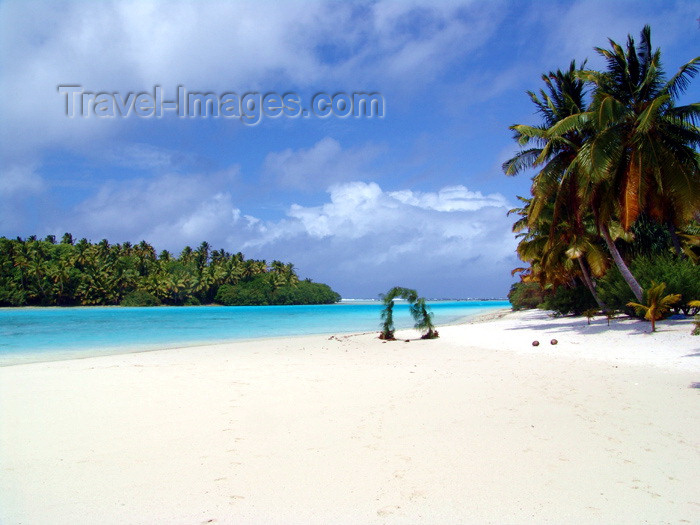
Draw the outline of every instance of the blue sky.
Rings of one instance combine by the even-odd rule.
[[[9,0],[0,6],[0,235],[19,236],[73,233],[75,237],[116,242],[148,240],[157,248],[174,251],[203,242],[251,257],[294,262],[301,276],[328,283],[345,297],[374,297],[394,285],[413,287],[427,297],[504,297],[511,283],[510,270],[518,264],[508,211],[529,189],[529,177],[506,178],[499,165],[517,151],[508,125],[538,122],[525,91],[541,88],[540,74],[587,58],[590,67],[603,67],[593,47],[607,47],[607,37],[621,42],[651,23],[653,45],[661,48],[667,73],[673,74],[679,66],[700,53],[700,9],[695,2],[651,1],[556,1],[196,2],[39,2]],[[234,119],[180,118],[168,113],[162,118],[68,118],[57,85],[81,85],[86,91],[115,93],[150,92],[159,84],[170,99],[180,84],[191,92],[295,92],[307,103],[316,92],[380,92],[385,100],[384,118],[265,118],[253,127]],[[681,102],[700,100],[700,80],[695,81]]]

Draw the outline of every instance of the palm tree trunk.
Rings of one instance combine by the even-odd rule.
[[[611,237],[607,224],[601,224],[601,232],[603,237],[616,265],[620,271],[622,276],[629,286],[639,303],[643,303],[643,290],[625,263],[614,242]]]
[[[670,234],[673,246],[676,253],[680,258],[685,258],[683,253],[681,249],[680,242],[674,224],[670,221],[668,221],[667,226],[668,230]]]
[[[583,278],[586,285],[589,289],[596,302],[603,311],[607,310],[606,306],[599,297],[596,291],[589,273],[587,268],[583,261],[583,257],[578,257],[577,259],[582,272]]]

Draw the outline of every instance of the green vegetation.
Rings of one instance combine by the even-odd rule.
[[[407,300],[410,305],[410,312],[415,321],[414,327],[421,331],[427,330],[421,337],[423,339],[431,339],[439,337],[432,320],[433,314],[429,311],[424,298],[418,296],[417,292],[411,289],[400,287],[394,287],[386,294],[380,296],[385,306],[381,313],[382,325],[382,331],[379,337],[386,340],[394,340],[394,333],[395,329],[393,319],[393,308],[395,304],[394,299],[399,298]]]
[[[642,304],[633,302],[628,303],[628,306],[634,307],[637,311],[644,315],[645,319],[651,321],[652,331],[655,332],[655,325],[656,321],[662,319],[668,312],[671,306],[679,301],[681,297],[680,294],[672,294],[664,295],[666,285],[663,283],[652,283],[652,285],[646,292],[646,304]]]
[[[536,308],[543,303],[545,296],[544,290],[538,283],[534,282],[520,281],[512,285],[508,294],[508,298],[512,306],[513,310],[530,309]]]
[[[700,314],[695,316],[695,323],[693,331],[690,333],[693,335],[700,335]],[[695,309],[696,312],[700,312],[700,300],[694,300],[688,302],[688,306]]]
[[[584,311],[583,314],[587,319],[588,324],[590,325],[592,319],[598,314],[598,310],[594,308],[590,308],[590,309]]]
[[[136,245],[129,243],[111,245],[105,238],[96,245],[84,239],[74,243],[72,234],[66,233],[58,244],[53,235],[39,241],[36,237],[10,239],[0,236],[0,306],[103,305],[143,306],[208,304],[216,301],[222,304],[313,304],[337,302],[341,297],[326,285],[299,280],[292,265],[274,261],[269,265],[263,260],[245,259],[242,253],[231,254],[223,250],[211,250],[209,244],[204,241],[196,250],[185,246],[178,258],[164,250],[157,256],[153,247],[144,241]]]
[[[522,150],[502,166],[508,176],[534,168],[530,198],[519,197],[522,206],[509,212],[519,216],[512,229],[519,239],[517,254],[528,265],[514,270],[522,277],[509,296],[514,308],[540,306],[562,313],[580,314],[597,305],[604,313],[619,309],[633,312],[627,304],[643,302],[644,288],[651,292],[652,281],[666,283],[669,291],[682,297],[682,301],[667,305],[688,314],[687,300],[697,298],[700,274],[700,159],[697,150],[700,145],[700,102],[678,107],[676,101],[700,69],[700,56],[683,65],[668,81],[661,67],[661,52],[651,47],[651,29],[644,27],[638,44],[630,36],[625,46],[610,40],[610,49],[595,48],[606,61],[606,71],[594,71],[572,62],[568,69],[542,75],[545,86],[539,93],[527,92],[541,117],[540,125],[515,125],[511,127]]]
[[[661,255],[639,256],[631,260],[630,268],[645,290],[652,286],[653,282],[665,283],[667,292],[680,295],[682,300],[672,306],[673,313],[690,315],[692,308],[687,303],[700,295],[700,267],[687,258],[681,258],[670,253]],[[631,309],[627,307],[627,303],[634,301],[634,296],[616,268],[612,268],[599,282],[600,295],[611,309],[625,311],[632,313]]]
[[[428,311],[425,299],[421,297],[416,300],[410,307],[410,311],[415,321],[414,327],[420,331],[426,331],[421,337],[424,339],[431,339],[436,338],[439,336],[432,321],[433,317],[433,313]]]
[[[152,294],[144,290],[136,290],[129,293],[121,300],[120,305],[130,307],[137,307],[158,306],[162,304],[158,298]]]
[[[225,284],[220,287],[214,301],[220,304],[232,306],[249,305],[290,305],[313,304],[330,304],[340,301],[340,296],[327,285],[304,280],[294,285],[286,284],[276,288],[264,277],[257,277],[251,281],[239,283],[235,285]]]
[[[542,308],[556,312],[561,315],[581,315],[588,311],[592,310],[598,312],[600,309],[586,287],[582,284],[571,286],[561,286],[554,288],[552,292],[547,295],[541,306]]]

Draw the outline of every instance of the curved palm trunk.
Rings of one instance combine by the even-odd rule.
[[[643,291],[641,287],[634,277],[622,258],[614,242],[611,237],[607,224],[601,224],[601,233],[612,256],[622,276],[629,286],[637,300],[641,303],[643,302]]]
[[[596,291],[589,273],[587,268],[582,259],[582,257],[578,257],[577,259],[582,272],[583,278],[586,285],[589,289],[596,302],[603,311],[607,310],[607,307],[599,297]]]

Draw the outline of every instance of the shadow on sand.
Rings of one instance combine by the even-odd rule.
[[[550,317],[558,321],[556,324],[549,325],[544,329],[547,333],[562,332],[572,330],[582,335],[589,334],[598,334],[606,332],[627,332],[630,336],[651,335],[651,326],[649,322],[626,316],[617,317],[611,320],[609,326],[607,318],[600,317],[592,319],[590,325],[585,317],[562,316],[564,317]],[[516,326],[505,328],[509,330],[542,330],[542,318],[529,320],[524,319]],[[682,325],[687,328],[690,334],[694,320],[691,316],[684,319],[676,319],[672,321],[674,326]],[[657,321],[656,333],[661,333],[669,331],[663,324],[668,321]],[[563,323],[562,319],[570,319]]]

